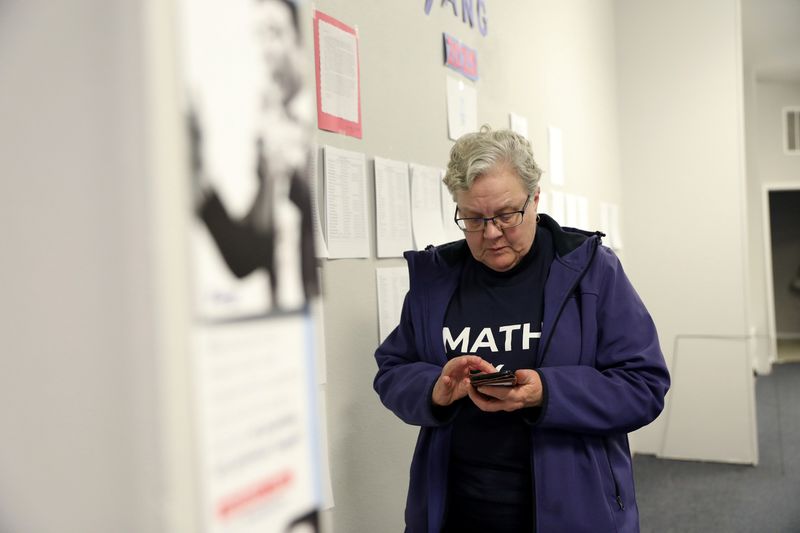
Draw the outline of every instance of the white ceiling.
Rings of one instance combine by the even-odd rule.
[[[800,0],[742,0],[743,57],[745,70],[755,74],[758,80],[783,81],[800,81]]]

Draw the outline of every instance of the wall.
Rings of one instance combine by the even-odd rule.
[[[747,145],[748,166],[747,181],[747,207],[749,223],[749,262],[751,266],[750,284],[752,288],[750,303],[752,325],[759,337],[759,372],[769,372],[771,363],[776,357],[774,340],[769,318],[773,304],[771,296],[768,292],[765,238],[768,234],[765,225],[765,187],[790,188],[800,188],[800,156],[788,156],[783,152],[781,108],[790,105],[800,105],[800,82],[788,80],[768,79],[759,79],[756,73],[751,72],[746,79],[748,128]]]
[[[50,532],[159,532],[161,496],[157,424],[157,372],[155,368],[149,213],[144,161],[141,78],[142,12],[139,2],[88,0],[60,3],[7,0],[0,4],[0,117],[0,169],[0,236],[2,293],[0,399],[0,530],[5,533]]]
[[[484,37],[464,23],[453,14],[450,3],[433,2],[430,15],[424,15],[424,2],[354,2],[343,0],[317,0],[316,8],[358,28],[360,40],[361,87],[364,140],[318,132],[318,143],[367,153],[368,160],[378,156],[443,167],[452,142],[447,139],[445,78],[457,75],[442,65],[442,32],[450,33],[478,51],[478,121],[498,127],[507,126],[509,110],[528,118],[530,135],[538,161],[547,171],[547,125],[560,126],[564,134],[566,183],[562,190],[590,196],[590,226],[599,224],[599,201],[621,203],[616,120],[616,86],[612,3],[607,1],[575,0],[564,2],[487,1],[488,35]],[[376,260],[374,242],[371,260],[323,260],[328,381],[326,388],[332,480],[336,507],[324,517],[336,531],[401,531],[410,462],[417,430],[404,424],[381,405],[371,386],[376,370],[373,353],[378,343],[375,267],[405,264],[401,259]],[[551,186],[546,175],[541,185],[546,193]]]
[[[618,74],[622,176],[628,272],[655,319],[669,365],[673,365],[675,338],[684,335],[725,336],[744,337],[747,333],[746,218],[744,208],[743,112],[740,33],[737,0],[650,2],[616,0]],[[656,423],[635,434],[638,449],[655,453],[661,450],[664,415]],[[720,389],[706,390],[705,394],[728,394],[723,383]],[[740,392],[752,395],[752,386]]]

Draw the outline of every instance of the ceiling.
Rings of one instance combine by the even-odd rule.
[[[758,80],[771,81],[800,81],[800,0],[742,0],[743,59],[745,71],[753,73]]]

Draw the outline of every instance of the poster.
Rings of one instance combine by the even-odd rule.
[[[445,232],[443,222],[441,195],[441,181],[442,169],[412,163],[410,167],[411,173],[411,211],[412,231],[415,248],[421,250],[432,244],[439,245],[448,242]]]
[[[366,158],[363,153],[340,149],[330,146],[324,146],[324,175],[326,207],[325,206],[328,249],[330,258],[364,258],[370,256],[370,234],[368,220],[368,205],[366,167]]]
[[[375,156],[374,163],[375,201],[376,225],[377,257],[402,257],[405,251],[412,249],[413,241],[411,222],[411,204],[409,186],[409,168],[407,163],[383,158]]]
[[[197,398],[202,514],[207,533],[287,533],[300,524],[315,528],[317,520],[315,511],[321,504],[317,412],[317,380],[314,374],[311,323],[308,317],[299,313],[277,317],[194,329],[195,390]]]
[[[447,108],[448,126],[448,137],[453,140],[456,140],[464,134],[477,131],[478,127],[477,120],[477,91],[474,86],[447,75],[446,80]]]
[[[206,320],[226,320],[301,309],[319,292],[315,269],[313,216],[310,177],[311,167],[312,98],[303,81],[303,62],[294,3],[278,0],[235,0],[228,2],[217,0],[183,1],[182,5],[182,41],[187,129],[190,141],[192,205],[195,216],[192,231],[196,282],[193,286],[197,315]]]
[[[360,78],[358,44],[358,37],[354,29],[324,13],[315,10],[314,19],[314,36],[318,125],[320,129],[344,134],[358,138],[362,138],[362,131],[360,101]]]
[[[319,294],[311,181],[312,166],[313,99],[303,80],[304,65],[297,6],[288,0],[182,0],[178,2],[180,44],[192,209],[190,230],[192,307],[190,330],[196,449],[186,451],[196,456],[201,533],[288,533],[318,531],[318,511],[321,505],[321,461],[315,315],[309,311]]]

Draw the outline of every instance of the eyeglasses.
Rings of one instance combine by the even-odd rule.
[[[498,229],[503,230],[519,226],[523,221],[525,212],[530,200],[530,194],[526,200],[521,210],[506,213],[502,213],[491,217],[480,217],[456,218],[458,214],[458,209],[457,205],[454,215],[454,221],[462,231],[471,232],[484,231],[487,223],[491,221]]]

